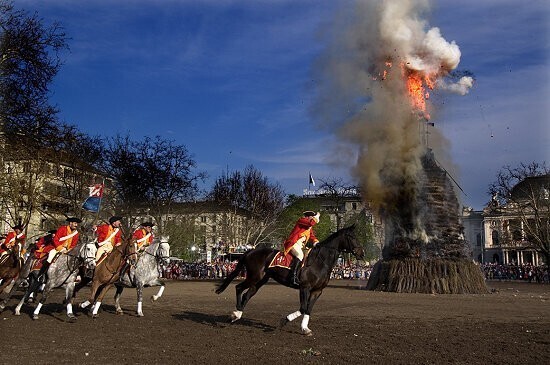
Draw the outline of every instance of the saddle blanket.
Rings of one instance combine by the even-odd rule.
[[[294,258],[290,253],[284,254],[283,252],[279,251],[274,257],[270,264],[269,264],[268,268],[276,267],[280,267],[288,269],[290,269],[292,263]]]

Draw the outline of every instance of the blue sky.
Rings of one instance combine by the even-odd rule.
[[[76,125],[89,134],[111,135],[129,132],[135,138],[159,135],[185,145],[194,156],[200,170],[210,174],[206,187],[225,170],[240,170],[251,163],[270,179],[280,183],[288,193],[299,194],[307,187],[309,171],[317,180],[340,177],[354,184],[348,173],[350,161],[335,161],[332,148],[335,138],[331,130],[321,129],[310,110],[315,96],[316,77],[313,66],[326,46],[334,19],[343,8],[355,6],[353,1],[311,0],[163,0],[89,0],[85,1],[55,0],[41,1],[15,0],[16,6],[38,13],[46,23],[57,21],[63,25],[69,38],[70,52],[63,54],[65,62],[52,87],[52,100],[60,107],[62,120]],[[524,2],[507,0],[459,1],[442,0],[433,7],[428,25],[439,27],[445,40],[457,42],[463,55],[458,69],[472,71],[477,79],[474,88],[465,96],[449,95],[434,100],[438,109],[434,119],[441,132],[449,141],[449,153],[456,168],[450,168],[466,194],[459,196],[464,204],[480,209],[488,201],[487,188],[503,165],[535,161],[548,161],[550,156],[550,64],[550,2],[543,0]]]

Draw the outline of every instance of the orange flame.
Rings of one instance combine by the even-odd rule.
[[[403,75],[406,77],[406,85],[410,103],[413,109],[419,112],[419,114],[427,120],[431,119],[429,113],[427,112],[426,101],[430,96],[428,89],[433,90],[435,86],[436,75],[424,75],[417,71],[408,69],[402,64]]]

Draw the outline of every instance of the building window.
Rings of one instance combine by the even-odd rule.
[[[352,204],[352,210],[357,210],[357,204],[358,203],[354,202]]]
[[[481,247],[481,233],[478,233],[476,236],[476,245],[479,247]]]
[[[206,220],[206,216],[201,216],[200,219],[201,223],[206,223],[207,219]]]

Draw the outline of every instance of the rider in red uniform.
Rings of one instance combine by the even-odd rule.
[[[53,243],[53,238],[57,230],[52,230],[47,232],[48,234],[39,238],[35,244],[34,257],[39,260],[47,256],[50,251],[55,248],[54,241]]]
[[[285,255],[290,252],[295,257],[298,259],[293,269],[293,282],[295,285],[299,285],[299,281],[297,275],[298,268],[300,267],[304,257],[303,249],[308,242],[312,242],[315,246],[319,241],[316,237],[312,228],[314,226],[319,222],[320,217],[320,213],[311,211],[307,211],[303,213],[303,217],[299,218],[289,236],[284,243],[284,251]]]
[[[137,245],[137,250],[140,252],[144,251],[146,247],[150,245],[153,242],[154,236],[152,232],[152,228],[154,224],[150,222],[145,222],[140,225],[141,227],[137,229],[133,232],[132,239]]]
[[[62,226],[58,228],[53,238],[53,243],[56,249],[51,249],[48,254],[47,258],[39,272],[38,277],[45,273],[55,257],[60,253],[66,253],[75,247],[78,243],[79,237],[79,233],[77,229],[78,224],[82,222],[81,219],[75,217],[71,217],[66,219],[67,224]]]
[[[6,255],[8,250],[12,250],[16,245],[20,245],[19,250],[21,252],[25,238],[25,234],[23,232],[23,225],[16,225],[12,227],[13,231],[10,231],[6,236],[3,243],[0,246],[0,257]]]
[[[121,221],[123,217],[117,216],[112,216],[109,220],[109,224],[104,224],[97,226],[96,230],[98,250],[96,256],[96,264],[104,254],[108,254],[112,251],[115,246],[119,246],[122,241],[122,236]]]

